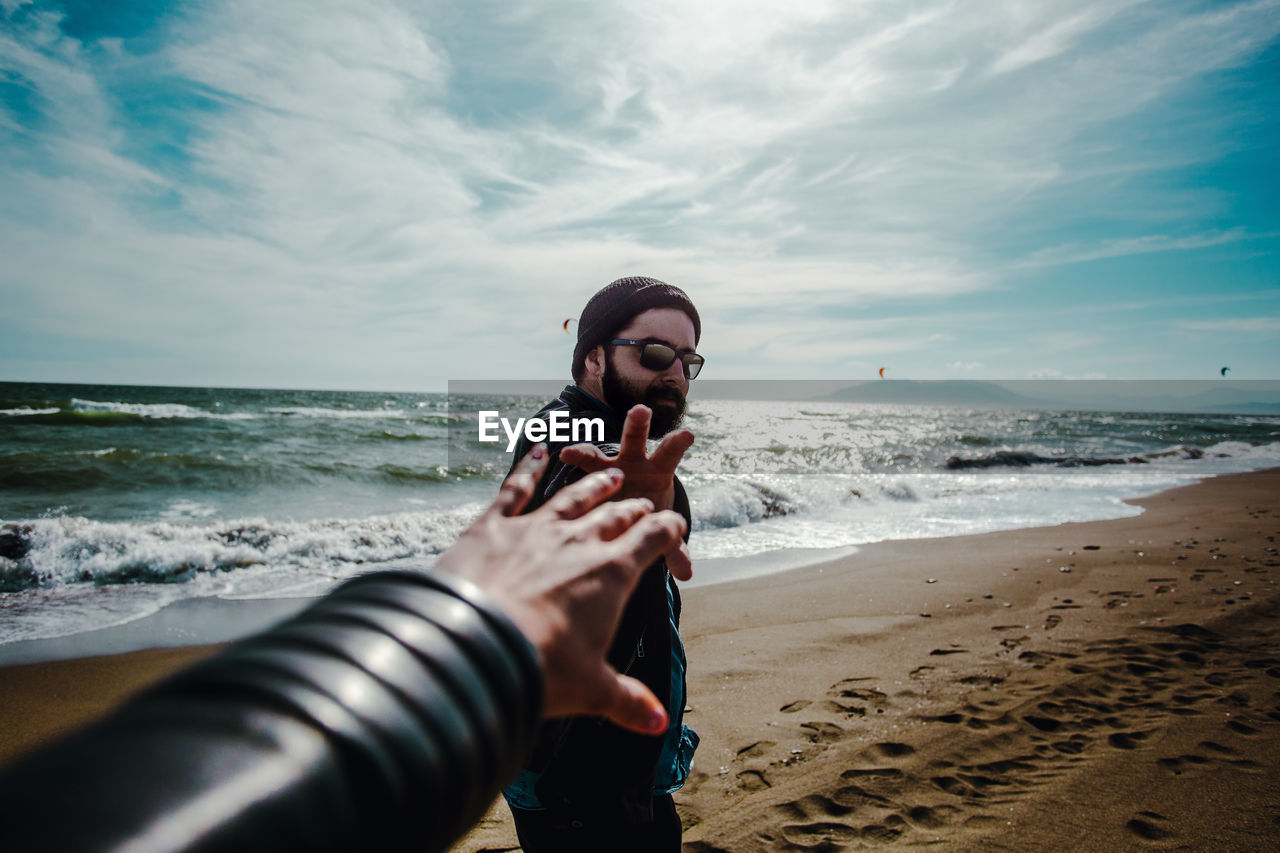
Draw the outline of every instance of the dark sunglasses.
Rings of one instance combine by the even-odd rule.
[[[677,357],[681,360],[686,378],[691,380],[697,377],[704,363],[704,357],[694,352],[679,352],[672,347],[665,344],[648,341],[625,339],[614,339],[609,342],[613,345],[636,346],[641,347],[640,364],[645,368],[656,371],[667,370]]]

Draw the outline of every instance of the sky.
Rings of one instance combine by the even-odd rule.
[[[722,379],[872,379],[879,371],[900,379],[1179,378],[1280,379],[1280,3],[1101,0],[879,0],[781,3],[719,0],[420,2],[412,0],[0,0],[0,380],[438,391],[447,380],[566,378],[574,340],[561,329],[599,287],[622,275],[651,275],[685,288],[702,314],[704,376]]]

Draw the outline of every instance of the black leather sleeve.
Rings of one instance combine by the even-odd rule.
[[[20,762],[0,776],[0,849],[7,851],[267,851],[442,850],[480,816],[529,751],[543,704],[542,672],[535,651],[519,631],[477,587],[443,574],[386,571],[351,580],[301,614],[155,687],[90,728]]]

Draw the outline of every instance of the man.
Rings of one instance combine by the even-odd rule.
[[[608,657],[610,664],[648,687],[666,706],[671,724],[661,736],[637,734],[595,717],[573,717],[545,724],[528,765],[504,791],[525,853],[632,851],[677,853],[681,846],[681,826],[671,795],[685,782],[697,742],[697,734],[683,725],[685,657],[678,633],[680,598],[670,575],[689,576],[688,551],[684,546],[656,561],[643,576],[625,611]],[[699,314],[681,289],[649,277],[628,277],[613,282],[592,296],[579,318],[571,385],[533,418],[547,420],[552,412],[567,411],[570,418],[598,418],[605,423],[604,441],[598,445],[550,445],[550,462],[528,507],[534,508],[585,473],[616,467],[626,474],[619,498],[646,498],[657,510],[674,509],[690,525],[690,504],[674,470],[694,438],[688,430],[679,430],[690,380],[696,376],[704,360],[695,351],[701,331]],[[662,438],[652,454],[646,453],[647,438]],[[517,446],[517,458],[527,450],[527,440]]]

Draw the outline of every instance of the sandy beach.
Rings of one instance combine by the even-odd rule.
[[[1280,470],[1221,477],[1135,501],[1145,512],[1133,518],[971,536],[881,543],[839,560],[758,579],[687,590],[683,628],[690,664],[688,721],[702,736],[693,775],[677,798],[688,851],[836,850],[942,844],[947,850],[1271,849],[1280,835],[1280,599],[1274,581],[1280,566]],[[0,669],[0,761],[89,719],[148,682],[210,650],[202,646]],[[473,853],[519,849],[504,806],[497,805],[454,850]]]

